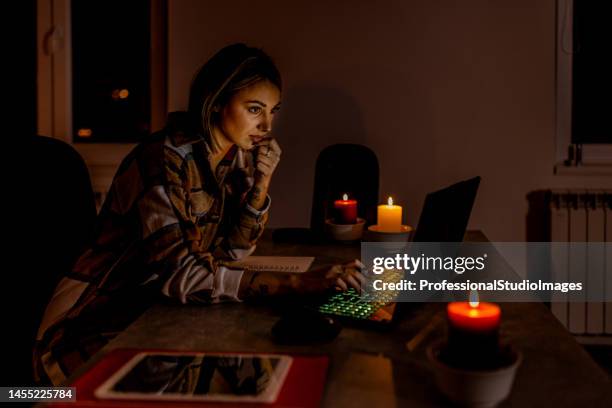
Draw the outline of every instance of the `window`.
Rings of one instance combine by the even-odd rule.
[[[150,15],[149,0],[110,0],[100,1],[89,0],[87,1],[73,1],[71,5],[72,49],[72,138],[74,143],[122,143],[139,142],[149,134],[151,118],[150,91]]]
[[[612,64],[607,56],[609,46],[612,42],[612,28],[607,21],[612,10],[612,3],[578,0],[557,0],[557,108],[557,167],[612,165],[612,122],[609,114],[612,110]]]
[[[89,168],[94,190],[98,193],[106,193],[119,163],[139,140],[162,127],[166,118],[166,0],[133,0],[129,1],[105,0],[72,1],[68,0],[37,0],[38,133],[62,139],[74,146],[84,158]]]

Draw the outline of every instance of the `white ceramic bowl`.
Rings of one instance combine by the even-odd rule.
[[[368,229],[366,236],[366,240],[370,242],[405,242],[409,241],[411,237],[413,232],[413,228],[406,225],[402,225],[400,231],[396,232],[381,231],[378,225],[370,225]]]
[[[444,346],[444,342],[439,342],[427,348],[427,356],[433,368],[437,385],[441,392],[454,402],[464,406],[483,408],[494,407],[508,397],[512,388],[516,372],[522,361],[522,354],[509,346],[508,350],[510,357],[508,363],[498,368],[489,370],[468,370],[449,366],[440,360],[440,352]]]
[[[335,224],[332,219],[327,219],[325,222],[325,226],[326,234],[332,239],[338,241],[353,241],[360,240],[363,234],[365,220],[361,218],[357,218],[357,222],[354,224]]]

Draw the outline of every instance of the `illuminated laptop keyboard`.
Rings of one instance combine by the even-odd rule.
[[[382,291],[366,292],[359,294],[355,289],[351,288],[344,292],[339,292],[332,295],[322,304],[318,307],[318,311],[324,314],[335,315],[362,320],[385,321],[391,321],[395,308],[394,301],[399,291]],[[388,271],[381,276],[384,281],[389,282],[398,282],[402,277],[400,272],[394,270]]]

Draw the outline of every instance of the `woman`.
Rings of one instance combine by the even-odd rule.
[[[321,291],[334,286],[346,289],[350,286],[359,289],[363,280],[356,263],[317,270],[298,275],[244,271],[232,268],[232,263],[253,252],[257,240],[262,234],[271,200],[267,193],[274,172],[280,160],[281,150],[277,141],[270,137],[273,120],[280,106],[281,77],[272,60],[263,51],[241,44],[235,44],[222,49],[200,69],[191,87],[188,112],[171,114],[165,129],[140,144],[128,155],[119,168],[98,219],[95,241],[58,285],[45,313],[38,333],[34,361],[37,380],[57,384],[129,324],[161,295],[183,302],[218,302],[224,300],[242,300],[254,296]]]

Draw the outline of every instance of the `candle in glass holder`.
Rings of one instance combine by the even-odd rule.
[[[347,194],[344,194],[342,200],[334,200],[334,212],[335,214],[334,219],[337,224],[355,224],[357,221],[357,200],[349,200]]]
[[[401,232],[402,228],[402,207],[398,205],[394,205],[392,197],[389,197],[387,205],[383,204],[378,206],[377,217],[378,230],[384,232]]]

